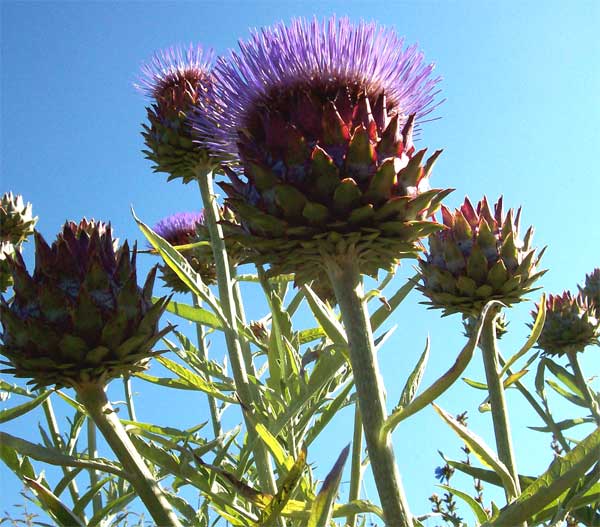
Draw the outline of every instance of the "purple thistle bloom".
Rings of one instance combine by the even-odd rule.
[[[199,212],[180,212],[164,218],[154,225],[153,231],[173,245],[184,245],[190,243],[190,241],[196,234],[196,226],[204,224],[204,216],[203,211]]]
[[[257,110],[288,104],[290,99],[297,97],[299,90],[307,88],[318,95],[329,98],[341,88],[346,88],[355,95],[363,91],[374,100],[384,92],[387,99],[388,115],[398,114],[403,122],[414,113],[418,121],[434,109],[435,86],[440,79],[430,77],[434,65],[424,63],[424,56],[415,45],[404,48],[404,40],[393,31],[370,23],[351,24],[347,18],[337,19],[333,17],[327,20],[295,18],[288,27],[283,24],[253,32],[249,41],[239,43],[240,50],[231,52],[227,60],[220,58],[213,72],[215,83],[215,103],[204,109],[207,115],[197,115],[195,125],[205,144],[226,155],[236,152],[240,136],[255,123]]]
[[[205,51],[201,47],[190,44],[188,48],[184,48],[175,46],[155,53],[150,61],[142,65],[141,74],[135,87],[151,99],[159,99],[164,96],[165,90],[177,85],[181,85],[193,81],[210,83],[210,71],[214,56],[212,49]]]

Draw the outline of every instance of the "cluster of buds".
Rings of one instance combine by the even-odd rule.
[[[24,378],[37,387],[54,385],[74,387],[90,382],[104,383],[115,377],[145,369],[154,345],[170,328],[158,331],[158,322],[166,306],[167,298],[152,304],[152,290],[156,268],[151,272],[142,289],[137,284],[135,261],[137,253],[130,251],[127,242],[119,247],[112,234],[110,225],[84,219],[78,224],[68,222],[50,247],[39,233],[35,234],[36,261],[33,274],[29,273],[19,252],[7,262],[14,284],[14,297],[10,304],[2,300],[0,307],[3,331],[0,353],[6,357],[8,368],[2,371]]]
[[[32,205],[29,203],[25,204],[22,196],[7,192],[0,199],[0,292],[5,292],[12,284],[12,278],[10,274],[7,258],[13,255],[21,249],[21,245],[33,234],[37,218],[32,216]]]

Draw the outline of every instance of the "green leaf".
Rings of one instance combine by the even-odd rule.
[[[312,290],[309,286],[303,285],[302,287],[311,310],[317,321],[321,326],[330,340],[335,344],[347,348],[348,343],[344,328],[339,321],[333,310],[326,305],[322,301]]]
[[[249,412],[245,412],[245,415],[262,441],[271,453],[278,465],[288,471],[291,471],[294,464],[293,458],[287,454],[277,439],[269,430],[265,425],[257,420],[256,415]]]
[[[427,337],[425,348],[418,361],[415,367],[408,378],[403,389],[399,402],[397,406],[402,408],[407,406],[413,400],[422,379],[426,366],[429,355],[430,347],[430,339]]]
[[[544,325],[546,313],[546,301],[545,294],[543,294],[538,305],[539,307],[537,316],[532,328],[530,335],[522,348],[507,361],[501,371],[500,376],[502,378],[511,365],[528,352],[536,343],[542,331]]]
[[[413,289],[417,283],[419,278],[418,274],[408,279],[407,283],[400,287],[392,297],[387,300],[386,304],[381,306],[372,314],[370,318],[372,329],[374,332],[381,326]]]
[[[0,380],[0,391],[5,391],[24,396],[31,398],[35,398],[35,394],[31,392],[26,389],[21,387],[16,384],[11,384],[1,379]]]
[[[11,449],[20,454],[52,465],[89,468],[114,474],[120,477],[125,477],[124,473],[119,466],[109,461],[99,458],[90,459],[65,455],[58,451],[41,446],[0,431],[0,451],[3,455],[6,449]]]
[[[474,514],[477,520],[480,524],[488,520],[488,517],[482,505],[473,498],[468,494],[464,492],[449,486],[445,485],[436,485],[440,488],[457,496],[463,500],[470,508]]]
[[[484,464],[493,469],[502,481],[504,487],[510,496],[517,496],[518,494],[515,483],[506,466],[499,460],[494,452],[487,446],[483,440],[461,424],[449,414],[434,403],[432,403],[435,410],[442,418],[466,444],[474,455]]]
[[[288,502],[301,477],[305,467],[307,454],[306,448],[302,448],[292,468],[281,481],[278,481],[277,488],[279,489],[276,495],[270,501],[263,511],[262,515],[257,527],[267,527],[274,524],[280,518],[280,514],[283,510]]]
[[[509,525],[517,525],[530,520],[532,516],[574,486],[585,475],[586,471],[600,459],[600,428],[597,428],[574,448],[563,456],[555,458],[545,473],[528,486],[515,501],[501,510],[499,515],[486,525],[497,527]]]
[[[196,307],[182,303],[173,301],[169,301],[165,310],[189,321],[201,324],[215,329],[222,330],[223,328],[223,323],[218,317],[209,311],[201,307]],[[153,298],[153,301],[157,301],[159,298]]]
[[[311,426],[306,435],[306,446],[309,446],[318,437],[325,427],[338,412],[343,405],[347,403],[348,394],[354,385],[353,381],[348,383],[334,399],[322,410],[320,415]]]
[[[61,527],[85,527],[81,519],[77,516],[65,505],[48,489],[35,480],[24,476],[25,484],[31,489],[42,504],[45,511],[47,511]]]
[[[326,336],[325,333],[321,327],[317,327],[319,328],[314,328],[302,330],[298,332],[298,339],[300,346],[317,340]]]
[[[454,468],[472,477],[494,485],[499,487],[503,486],[502,481],[498,475],[494,471],[478,467],[475,467],[469,464],[444,458],[445,462]],[[523,489],[530,485],[536,479],[534,477],[530,476],[519,475],[520,488]]]
[[[473,388],[480,390],[487,390],[487,384],[485,383],[480,382],[464,377],[462,379],[465,383]]]
[[[195,272],[185,258],[164,239],[156,233],[139,219],[132,208],[132,214],[141,231],[151,244],[158,252],[166,263],[177,275],[190,290],[208,304],[221,320],[223,324],[227,325],[227,320],[221,309],[219,302],[202,280],[200,274]]]
[[[580,424],[589,423],[593,423],[594,419],[590,417],[588,418],[583,418],[579,417],[581,418],[568,419],[555,423],[556,427],[560,430],[565,430],[571,428]],[[539,427],[529,426],[530,429],[541,432],[552,432],[551,428],[548,426]]]
[[[500,303],[496,301],[491,301],[485,305],[482,311],[472,335],[450,369],[421,394],[413,399],[410,404],[393,412],[386,420],[380,433],[382,440],[386,438],[400,422],[410,416],[424,408],[445,392],[460,376],[464,372],[470,361],[476,348],[484,321],[490,309]]]
[[[17,406],[0,411],[0,423],[4,423],[27,413],[35,408],[48,398],[51,393],[50,391],[46,391],[33,399],[27,402]]]
[[[560,395],[575,405],[587,408],[587,404],[584,399],[568,391],[563,388],[557,383],[551,380],[546,380],[546,384],[547,384],[555,391]]]
[[[214,397],[229,403],[238,403],[238,401],[235,397],[224,394],[215,384],[201,377],[187,368],[171,360],[164,357],[157,357],[157,361],[174,373],[183,381],[194,387],[198,390],[202,391]]]
[[[343,470],[349,451],[351,445],[347,445],[342,451],[332,469],[326,477],[320,490],[312,505],[311,512],[308,522],[307,527],[327,527],[332,517],[335,499],[338,493],[338,489],[340,484]]]
[[[584,395],[581,390],[574,375],[566,370],[565,368],[556,363],[550,358],[546,358],[546,366],[557,379],[561,382],[572,392],[578,397],[583,399]]]

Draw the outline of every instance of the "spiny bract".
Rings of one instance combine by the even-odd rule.
[[[546,272],[537,269],[543,250],[536,256],[531,244],[534,228],[529,228],[521,241],[519,230],[521,208],[514,218],[512,208],[504,216],[502,208],[502,197],[496,203],[493,214],[484,196],[475,209],[467,197],[461,207],[453,213],[442,205],[442,219],[447,229],[429,236],[429,250],[419,262],[421,281],[417,287],[428,299],[427,303],[433,308],[444,309],[444,315],[456,313],[477,317],[485,304],[491,300],[497,300],[508,306],[521,301],[524,295],[531,291],[533,283]]]
[[[14,299],[9,303],[3,300],[0,306],[3,330],[0,351],[8,360],[3,362],[10,367],[2,371],[24,378],[30,378],[34,386],[76,386],[80,383],[93,382],[105,382],[120,375],[144,370],[149,358],[153,355],[152,347],[170,328],[158,331],[158,322],[168,300],[164,298],[152,304],[152,290],[156,268],[149,274],[142,290],[137,284],[135,261],[135,248],[131,254],[127,242],[117,249],[110,225],[83,219],[78,225],[68,221],[54,243],[50,247],[39,233],[35,234],[36,259],[34,273],[30,275],[20,254],[8,260],[14,283]]]
[[[228,234],[253,250],[250,260],[271,265],[271,274],[295,272],[297,284],[322,279],[322,254],[346,255],[351,249],[357,256],[362,274],[376,275],[379,269],[391,269],[400,258],[414,256],[420,251],[415,241],[441,227],[428,219],[449,190],[430,190],[429,177],[439,150],[425,162],[425,150],[416,151],[412,139],[414,121],[430,111],[437,79],[428,78],[433,67],[423,63],[423,55],[414,47],[404,48],[401,38],[372,24],[351,25],[348,20],[300,21],[265,29],[248,42],[240,44],[241,51],[218,63],[213,73],[216,93],[212,121],[205,116],[195,124],[199,134],[213,149],[238,153],[237,166],[228,172],[231,182],[221,184],[227,194],[226,203],[238,214],[242,226],[230,228]]]
[[[546,301],[546,312],[545,323],[537,343],[537,347],[543,350],[545,354],[554,355],[583,351],[586,346],[598,343],[599,328],[595,310],[588,305],[587,301],[582,295],[572,296],[570,292],[565,292],[561,295],[549,295]],[[536,306],[536,310],[532,311],[532,316],[536,319],[539,306]]]
[[[586,275],[584,287],[578,286],[580,293],[586,300],[589,305],[595,308],[596,312],[600,311],[600,268],[596,268],[592,273]]]

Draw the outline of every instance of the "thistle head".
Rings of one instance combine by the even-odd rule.
[[[600,329],[596,310],[588,304],[587,299],[580,294],[572,296],[570,292],[563,292],[563,295],[549,295],[546,301],[546,314],[544,326],[537,342],[537,347],[543,350],[546,355],[558,355],[583,351],[587,345],[598,344],[598,337],[600,333]],[[533,320],[537,318],[539,308],[537,304],[536,309],[532,312]]]
[[[504,214],[502,198],[491,209],[485,196],[475,208],[467,197],[462,206],[453,212],[442,205],[443,230],[429,236],[429,250],[419,262],[422,283],[417,288],[427,296],[430,307],[443,309],[445,315],[460,312],[464,315],[477,317],[485,304],[491,300],[497,300],[507,305],[520,302],[525,294],[532,291],[532,285],[546,271],[539,271],[538,266],[543,250],[536,255],[532,246],[533,228],[529,228],[521,240],[520,228],[521,208],[515,214],[511,208]]]
[[[135,86],[151,100],[151,105],[147,110],[148,124],[143,125],[144,130],[142,134],[149,149],[145,151],[146,157],[155,163],[154,170],[169,173],[169,179],[181,178],[185,184],[194,179],[204,171],[210,171],[214,165],[207,150],[194,145],[192,131],[189,121],[193,113],[212,99],[213,80],[210,69],[213,58],[212,50],[206,52],[200,47],[191,45],[187,48],[174,47],[156,53],[149,62],[142,66],[139,81]]]
[[[413,126],[434,108],[435,87],[439,79],[431,77],[432,67],[415,46],[404,47],[404,41],[393,32],[368,23],[351,24],[347,19],[330,19],[325,21],[298,19],[253,33],[252,37],[214,67],[215,91],[214,103],[194,124],[202,143],[224,155],[234,153],[229,183],[221,184],[228,196],[226,202],[240,216],[241,228],[229,234],[253,249],[257,263],[270,263],[272,273],[294,272],[299,283],[317,280],[321,253],[345,253],[350,246],[357,250],[362,272],[375,275],[380,268],[392,268],[399,258],[417,253],[414,241],[433,230],[428,219],[447,191],[430,190],[429,175],[439,151],[421,166],[425,151],[416,152],[412,141]]]
[[[600,268],[596,268],[592,273],[586,275],[584,287],[578,286],[580,293],[586,300],[589,305],[595,308],[598,313],[600,310]]]
[[[166,306],[166,298],[152,304],[152,292],[155,270],[151,271],[142,289],[137,284],[135,261],[135,251],[130,252],[127,241],[120,247],[113,237],[111,226],[100,222],[83,220],[79,223],[67,222],[52,245],[48,245],[39,233],[35,234],[36,259],[33,274],[28,271],[19,252],[7,260],[13,281],[14,297],[10,304],[0,303],[3,332],[0,353],[6,357],[9,368],[3,371],[25,378],[37,386],[75,386],[81,383],[94,382],[104,383],[117,376],[143,370],[152,354],[151,348],[168,330],[158,331],[158,321]]]
[[[29,238],[33,234],[35,225],[38,219],[32,215],[32,205],[29,203],[25,203],[21,195],[15,195],[11,192],[6,192],[0,199],[0,242],[8,242],[17,248]]]

